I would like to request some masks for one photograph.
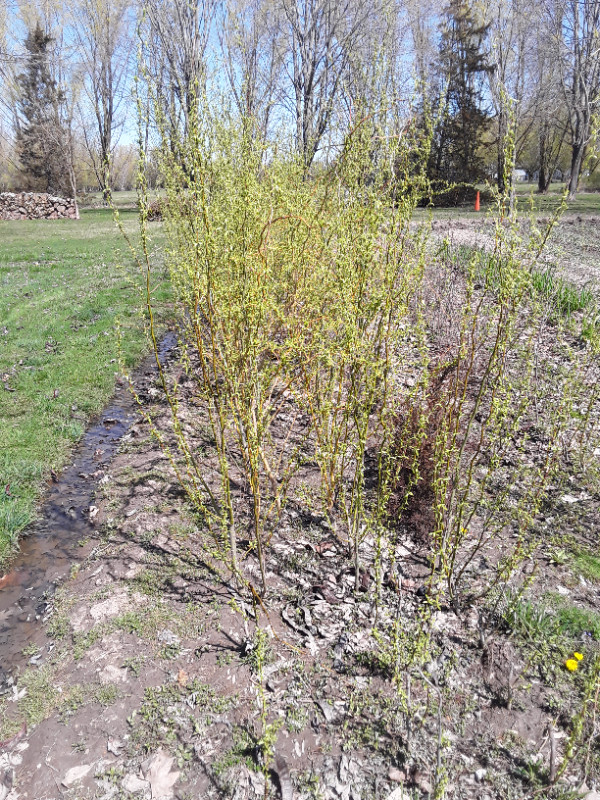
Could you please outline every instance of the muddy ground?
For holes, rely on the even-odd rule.
[[[512,605],[507,595],[458,608],[430,606],[425,588],[430,569],[427,544],[406,530],[396,540],[397,573],[388,575],[378,598],[374,574],[365,571],[356,592],[352,558],[309,499],[319,475],[315,464],[306,463],[266,552],[269,590],[257,605],[206,557],[207,535],[178,486],[169,463],[145,421],[138,416],[122,438],[118,454],[94,476],[93,533],[77,547],[69,575],[48,599],[15,668],[4,676],[0,757],[0,800],[74,798],[237,798],[341,798],[349,800],[449,797],[466,799],[600,797],[600,752],[595,719],[585,721],[585,742],[568,758],[600,634],[600,578],[589,564],[597,544],[600,494],[595,474],[573,471],[566,484],[557,484],[536,528],[544,543],[521,568],[517,586],[527,586],[527,599]],[[155,375],[147,374],[135,381],[142,401],[160,429],[167,431],[169,416]],[[402,643],[395,650],[414,664],[398,677],[388,641],[372,634],[395,628]],[[258,586],[258,560],[248,541],[241,543],[245,578]],[[574,249],[583,233],[575,221],[562,238]],[[585,656],[575,673],[565,669],[565,661],[576,650]],[[373,562],[376,543],[368,538],[362,546],[365,563]],[[557,627],[567,608],[579,611],[576,621]],[[472,575],[475,584],[487,567],[480,562]],[[429,633],[428,645],[419,652],[422,631]],[[598,247],[596,228],[589,238]]]

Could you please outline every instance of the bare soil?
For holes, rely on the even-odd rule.
[[[563,216],[553,230],[540,259],[540,265],[550,268],[579,287],[588,286],[598,294],[598,284],[600,280],[600,217],[567,214]],[[480,220],[464,219],[434,220],[432,224],[434,235],[439,238],[447,237],[455,248],[463,246],[489,249],[493,244],[494,235],[492,222],[483,215]],[[548,223],[548,218],[537,218],[536,223],[541,229]]]
[[[266,554],[269,589],[259,604],[240,592],[207,555],[207,535],[178,486],[171,466],[141,417],[130,426],[96,490],[95,537],[52,598],[19,666],[4,678],[0,754],[0,800],[156,798],[300,798],[387,799],[447,797],[468,800],[600,797],[600,753],[594,719],[581,755],[565,761],[600,629],[600,581],[581,569],[573,554],[597,548],[600,496],[595,476],[572,469],[567,484],[557,482],[534,532],[544,542],[524,564],[515,586],[528,587],[528,603],[511,608],[507,594],[453,608],[431,606],[426,587],[431,568],[427,543],[406,528],[397,532],[395,571],[387,573],[379,597],[373,571],[362,573],[357,593],[351,555],[309,499],[318,484],[318,466],[306,459]],[[145,408],[168,436],[169,414],[155,379],[148,376],[139,388]],[[596,629],[555,634],[552,621],[560,617],[561,602],[584,613]],[[192,424],[198,413],[190,387],[183,413],[196,444],[208,453],[206,480],[210,480],[210,444]],[[394,682],[390,642],[373,631],[396,631],[402,645],[394,652],[413,664]],[[245,579],[258,586],[258,561],[249,538],[241,544]],[[576,647],[585,655],[580,669],[571,674],[563,665]],[[362,546],[365,564],[375,562],[377,542],[368,538]],[[251,523],[242,486],[235,493],[241,519]],[[562,239],[575,249],[581,233],[575,222]],[[483,556],[470,574],[475,587],[488,568]],[[263,660],[256,622],[268,637]],[[430,634],[425,652],[418,652],[424,629]],[[265,738],[271,737],[271,756],[264,764]],[[592,227],[589,240],[599,248],[597,229]],[[274,434],[283,441],[289,433],[282,428]]]

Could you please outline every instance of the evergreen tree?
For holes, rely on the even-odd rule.
[[[43,31],[38,23],[35,29],[28,34],[24,44],[28,54],[26,69],[17,79],[19,88],[17,128],[17,148],[25,189],[71,195],[72,188],[68,141],[68,134],[62,122],[63,111],[66,100],[64,92],[59,88],[51,73],[48,48],[53,39]]]
[[[483,76],[494,68],[487,63],[484,45],[490,25],[478,21],[472,6],[464,0],[450,0],[442,26],[439,53],[439,70],[443,82],[442,117],[435,131],[429,167],[430,177],[435,180],[473,183],[482,178],[484,165],[480,153],[480,144],[490,122],[489,112],[484,108],[483,85]]]

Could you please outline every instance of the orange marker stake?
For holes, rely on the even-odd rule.
[[[476,212],[480,211],[480,192],[478,189],[476,193],[475,205],[474,209]]]

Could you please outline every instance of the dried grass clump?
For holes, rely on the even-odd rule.
[[[147,217],[148,221],[162,221],[164,215],[165,207],[165,202],[162,198],[157,198],[151,202],[148,206],[147,213]]]
[[[431,381],[415,396],[409,397],[398,412],[394,425],[395,437],[390,456],[394,476],[388,506],[389,519],[396,525],[406,525],[417,540],[429,542],[436,525],[434,505],[435,501],[434,485],[436,461],[436,451],[447,408],[456,380],[457,359],[447,359],[433,367]]]

